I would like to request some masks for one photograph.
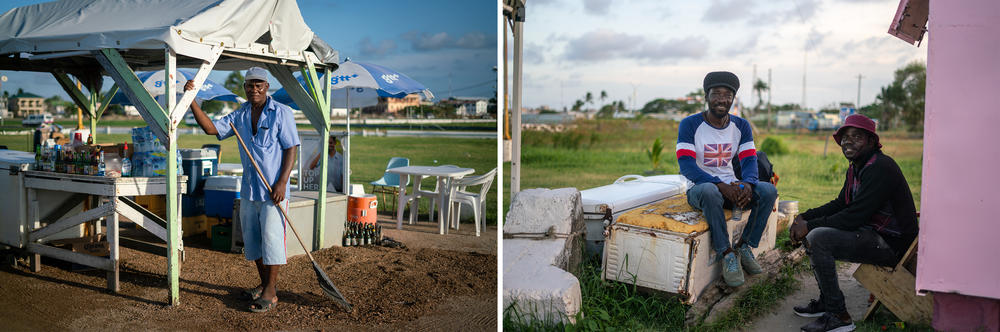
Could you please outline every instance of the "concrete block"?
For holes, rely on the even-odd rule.
[[[510,210],[507,215],[504,226],[504,234],[511,234],[525,233],[540,234],[550,232],[567,234],[582,230],[584,226],[582,215],[581,195],[576,188],[562,188],[553,190],[541,188],[523,190],[513,196]]]
[[[503,267],[504,293],[504,310],[514,310],[523,317],[554,323],[562,322],[575,324],[575,317],[580,309],[582,298],[579,281],[574,275],[559,267],[568,265],[572,260],[571,247],[579,240],[556,239],[537,240],[529,239],[504,239],[504,263]],[[580,247],[578,243],[575,247],[578,251]]]

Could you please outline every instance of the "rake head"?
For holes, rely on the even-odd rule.
[[[332,282],[315,261],[313,261],[314,270],[316,274],[323,292],[348,312],[352,311],[352,306],[343,296]]]

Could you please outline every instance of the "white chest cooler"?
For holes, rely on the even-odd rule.
[[[615,180],[612,184],[580,191],[581,195],[586,229],[586,248],[588,255],[602,255],[605,239],[603,234],[607,219],[614,220],[623,213],[643,205],[656,202],[678,194],[684,193],[687,189],[686,180],[682,175],[664,175],[647,177],[636,175],[627,175]]]

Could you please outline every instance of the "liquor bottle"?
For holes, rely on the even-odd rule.
[[[358,246],[359,244],[358,234],[356,228],[357,227],[352,226],[352,246]]]
[[[121,177],[130,177],[132,172],[132,165],[131,161],[128,157],[128,145],[126,144],[123,148],[121,159]]]
[[[368,244],[370,245],[374,245],[375,243],[375,235],[373,227],[373,225],[369,225],[368,230],[369,237],[369,241]]]
[[[369,231],[367,223],[366,225],[365,223],[364,232],[365,245],[371,245],[372,243],[372,237]]]
[[[342,245],[343,247],[347,247],[349,246],[348,239],[348,233],[345,228],[345,230],[342,236]]]
[[[42,168],[42,156],[41,145],[36,144],[35,151],[35,160],[34,169],[37,170],[41,170]]]
[[[86,144],[88,145],[92,145],[94,144],[93,135],[88,135],[87,142]]]
[[[100,149],[99,153],[96,176],[97,175],[102,177],[106,175],[106,166],[104,156],[104,152]]]
[[[382,229],[381,225],[378,225],[376,228],[376,243],[377,245],[381,245],[382,243]]]

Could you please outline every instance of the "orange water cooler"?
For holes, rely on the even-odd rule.
[[[348,196],[348,213],[347,217],[349,222],[354,222],[364,224],[375,224],[377,217],[377,210],[376,210],[378,203],[375,195],[364,195],[360,196]]]

